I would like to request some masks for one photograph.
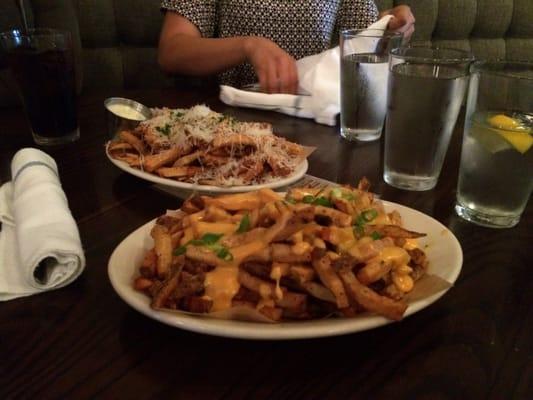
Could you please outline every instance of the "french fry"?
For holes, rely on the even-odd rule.
[[[135,168],[140,167],[142,163],[141,159],[138,154],[126,153],[122,153],[118,152],[113,154],[113,157],[118,160],[125,162],[130,166]]]
[[[146,152],[146,148],[144,144],[141,139],[140,139],[129,131],[123,131],[119,132],[119,137],[125,142],[131,145],[137,152],[141,154],[145,154]]]
[[[261,198],[255,192],[251,192],[241,194],[221,196],[214,198],[206,196],[202,196],[202,197],[206,205],[214,205],[228,211],[247,210],[252,210],[260,207],[261,203]]]
[[[349,302],[342,282],[332,267],[330,258],[326,255],[313,258],[313,266],[317,272],[323,284],[332,292],[335,297],[338,308],[345,308],[349,306]]]
[[[191,177],[200,171],[201,171],[201,167],[189,166],[184,166],[180,167],[164,167],[158,168],[154,171],[162,177],[167,178],[172,178]]]
[[[362,268],[357,272],[357,280],[364,285],[368,285],[381,279],[390,272],[393,265],[391,262],[387,262],[383,260],[377,260],[368,263]]]
[[[151,235],[154,240],[154,250],[157,257],[156,270],[157,274],[160,278],[164,278],[167,274],[169,270],[172,263],[173,250],[172,245],[172,240],[171,236],[166,229],[161,225],[155,224],[151,231]]]
[[[259,307],[259,312],[264,315],[268,318],[273,321],[277,321],[281,320],[283,312],[283,308],[265,306],[260,308]]]
[[[299,282],[299,283],[312,281],[316,276],[316,274],[314,270],[310,267],[303,265],[290,265],[289,270],[289,274]]]
[[[215,148],[224,147],[228,147],[232,148],[232,151],[239,150],[247,146],[255,148],[257,147],[256,141],[251,137],[247,135],[237,134],[229,136],[216,136],[212,142],[212,146]]]
[[[200,151],[196,151],[192,153],[179,158],[173,163],[173,167],[181,167],[186,166],[192,163],[197,160],[202,156],[202,152]]]
[[[332,208],[321,206],[315,206],[315,216],[322,216],[331,219],[332,223],[333,224],[340,227],[347,227],[351,226],[352,222],[352,216],[339,211]]]
[[[272,260],[276,262],[293,263],[305,263],[311,261],[311,250],[307,251],[301,254],[296,254],[290,245],[286,244],[276,243],[271,244]]]
[[[195,313],[199,313],[201,314],[209,312],[213,304],[212,300],[199,296],[188,296],[181,299],[180,303],[184,310]]]
[[[108,152],[111,154],[115,152],[121,152],[132,151],[136,149],[130,144],[126,142],[110,142],[108,146]]]
[[[151,249],[146,253],[140,268],[140,272],[143,277],[147,278],[151,278],[156,275],[157,255],[155,249]]]
[[[144,169],[149,172],[152,172],[162,167],[162,166],[170,164],[176,160],[180,153],[180,149],[176,147],[173,147],[169,149],[156,154],[150,155],[146,155],[144,158]]]
[[[427,235],[424,233],[420,233],[408,230],[396,225],[365,225],[364,230],[365,235],[370,235],[376,232],[382,237],[401,238],[407,239],[408,238],[419,238]]]
[[[286,290],[282,290],[282,297],[280,298],[276,296],[276,286],[272,283],[253,276],[247,272],[241,269],[238,275],[239,282],[246,288],[259,294],[263,297],[274,299],[275,304],[283,308],[287,308],[301,311],[305,310],[306,304],[306,295],[300,293],[296,293]]]
[[[332,303],[337,303],[337,300],[331,290],[324,286],[320,284],[313,281],[305,281],[300,283],[301,287],[307,291],[310,295],[318,299]]]
[[[154,295],[152,302],[152,307],[157,309],[162,308],[167,300],[175,289],[177,288],[179,280],[179,276],[181,272],[181,268],[174,268]]]
[[[393,320],[400,320],[408,306],[405,303],[393,300],[384,296],[381,296],[366,286],[365,286],[359,282],[351,270],[347,268],[340,268],[339,274],[345,285],[348,292],[353,300],[365,308],[366,310],[374,312]]]
[[[193,260],[198,261],[214,266],[224,266],[224,261],[216,256],[216,254],[208,250],[195,246],[187,246],[186,251],[186,257]]]
[[[139,277],[135,279],[134,284],[134,288],[139,291],[143,291],[148,289],[153,285],[153,281],[149,279],[143,277]]]

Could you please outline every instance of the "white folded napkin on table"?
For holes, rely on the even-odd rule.
[[[56,163],[49,155],[37,149],[28,148],[17,151],[11,163],[12,181],[0,186],[0,220],[2,224],[0,235],[0,301],[12,299],[62,287],[74,281],[84,270],[85,260],[77,226],[68,207],[67,199],[61,187]]]
[[[297,66],[299,82],[299,93],[309,93],[309,95],[267,94],[237,89],[230,86],[220,85],[220,98],[225,104],[237,106],[277,111],[282,113],[305,118],[313,118],[318,123],[334,126],[336,122],[336,117],[340,110],[340,50],[338,46],[323,52],[297,60]],[[356,52],[365,52],[374,51],[368,46],[375,46],[375,42],[362,37],[353,39],[351,43]],[[386,87],[388,74],[379,73],[368,77],[371,84]],[[387,15],[368,27],[368,29],[385,29],[393,16]]]

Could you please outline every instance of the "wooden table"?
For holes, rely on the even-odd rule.
[[[340,140],[337,129],[275,113],[226,107],[217,100],[216,94],[166,91],[107,92],[81,97],[81,138],[77,143],[48,151],[58,162],[62,182],[80,231],[87,258],[87,269],[76,282],[63,289],[0,304],[0,398],[177,398],[285,398],[484,399],[533,398],[533,339],[533,278],[531,260],[533,208],[530,204],[518,226],[509,230],[484,229],[461,220],[453,211],[461,133],[456,129],[437,189],[426,192],[410,192],[393,189],[382,181],[380,142],[353,144]],[[436,218],[452,230],[462,245],[465,263],[456,285],[438,302],[401,322],[351,335],[309,340],[279,342],[235,340],[201,335],[163,325],[134,311],[115,294],[107,278],[107,262],[112,251],[129,232],[170,208],[178,208],[180,201],[153,188],[151,184],[120,171],[107,160],[103,150],[107,136],[103,99],[121,94],[152,106],[187,107],[200,102],[243,119],[272,122],[278,134],[318,149],[310,158],[310,174],[334,181],[354,183],[365,175],[374,183],[373,190],[386,199],[410,206]],[[0,111],[0,180],[10,180],[9,162],[20,147],[34,146],[21,109],[4,109]]]

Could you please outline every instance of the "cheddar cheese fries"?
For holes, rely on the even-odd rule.
[[[134,287],[150,296],[153,308],[177,309],[197,313],[208,313],[227,310],[236,307],[245,307],[273,321],[303,320],[333,316],[353,317],[363,312],[373,312],[394,320],[401,319],[407,307],[403,299],[425,272],[428,264],[424,251],[417,247],[416,239],[425,234],[404,230],[399,212],[385,212],[382,203],[367,191],[368,183],[364,181],[357,187],[333,187],[322,190],[299,188],[282,195],[267,189],[248,193],[216,197],[196,196],[189,198],[178,211],[170,212],[158,219],[151,232],[155,245],[147,253],[134,280]]]

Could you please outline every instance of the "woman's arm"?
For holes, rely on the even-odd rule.
[[[295,60],[288,54],[273,42],[263,37],[245,36],[226,38],[203,38],[195,25],[181,15],[168,11],[165,16],[159,42],[158,61],[163,70],[170,73],[179,73],[188,75],[203,76],[218,73],[247,61],[251,63],[258,77],[262,89],[270,93],[278,92],[289,93],[296,93],[298,81]]]

